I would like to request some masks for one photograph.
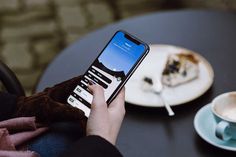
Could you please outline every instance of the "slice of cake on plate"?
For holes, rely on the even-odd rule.
[[[191,81],[197,78],[199,74],[199,61],[196,56],[192,53],[188,52],[184,52],[182,53],[174,54],[170,54],[167,59],[167,61],[164,69],[162,73],[162,83],[165,85],[172,87]]]

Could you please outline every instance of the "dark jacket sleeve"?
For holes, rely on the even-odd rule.
[[[5,120],[11,118],[12,115],[16,108],[16,102],[17,96],[7,93],[3,92],[0,92],[0,121]]]
[[[99,136],[88,136],[83,138],[82,138],[77,142],[69,149],[65,152],[63,154],[61,157],[122,157],[121,153],[119,152],[117,148],[106,140]]]

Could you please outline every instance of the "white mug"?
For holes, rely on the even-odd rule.
[[[235,139],[236,141],[236,92],[228,92],[230,93],[225,93],[218,96],[212,101],[211,106],[211,110],[217,123],[215,130],[215,133],[216,137],[222,140],[226,141],[230,139]]]

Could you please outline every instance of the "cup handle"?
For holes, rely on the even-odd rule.
[[[225,121],[220,121],[217,125],[215,131],[215,133],[216,137],[217,137],[222,140],[226,141],[232,138],[231,137],[231,136],[228,132],[229,127],[229,123]]]

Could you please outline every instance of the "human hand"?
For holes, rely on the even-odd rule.
[[[114,145],[115,145],[117,136],[119,132],[125,113],[124,101],[125,95],[125,91],[124,87],[121,91],[108,107],[104,97],[104,91],[102,87],[98,85],[89,85],[89,89],[92,91],[93,95],[93,99],[91,107],[91,111],[87,122],[86,134],[89,135],[97,135],[102,137]]]

